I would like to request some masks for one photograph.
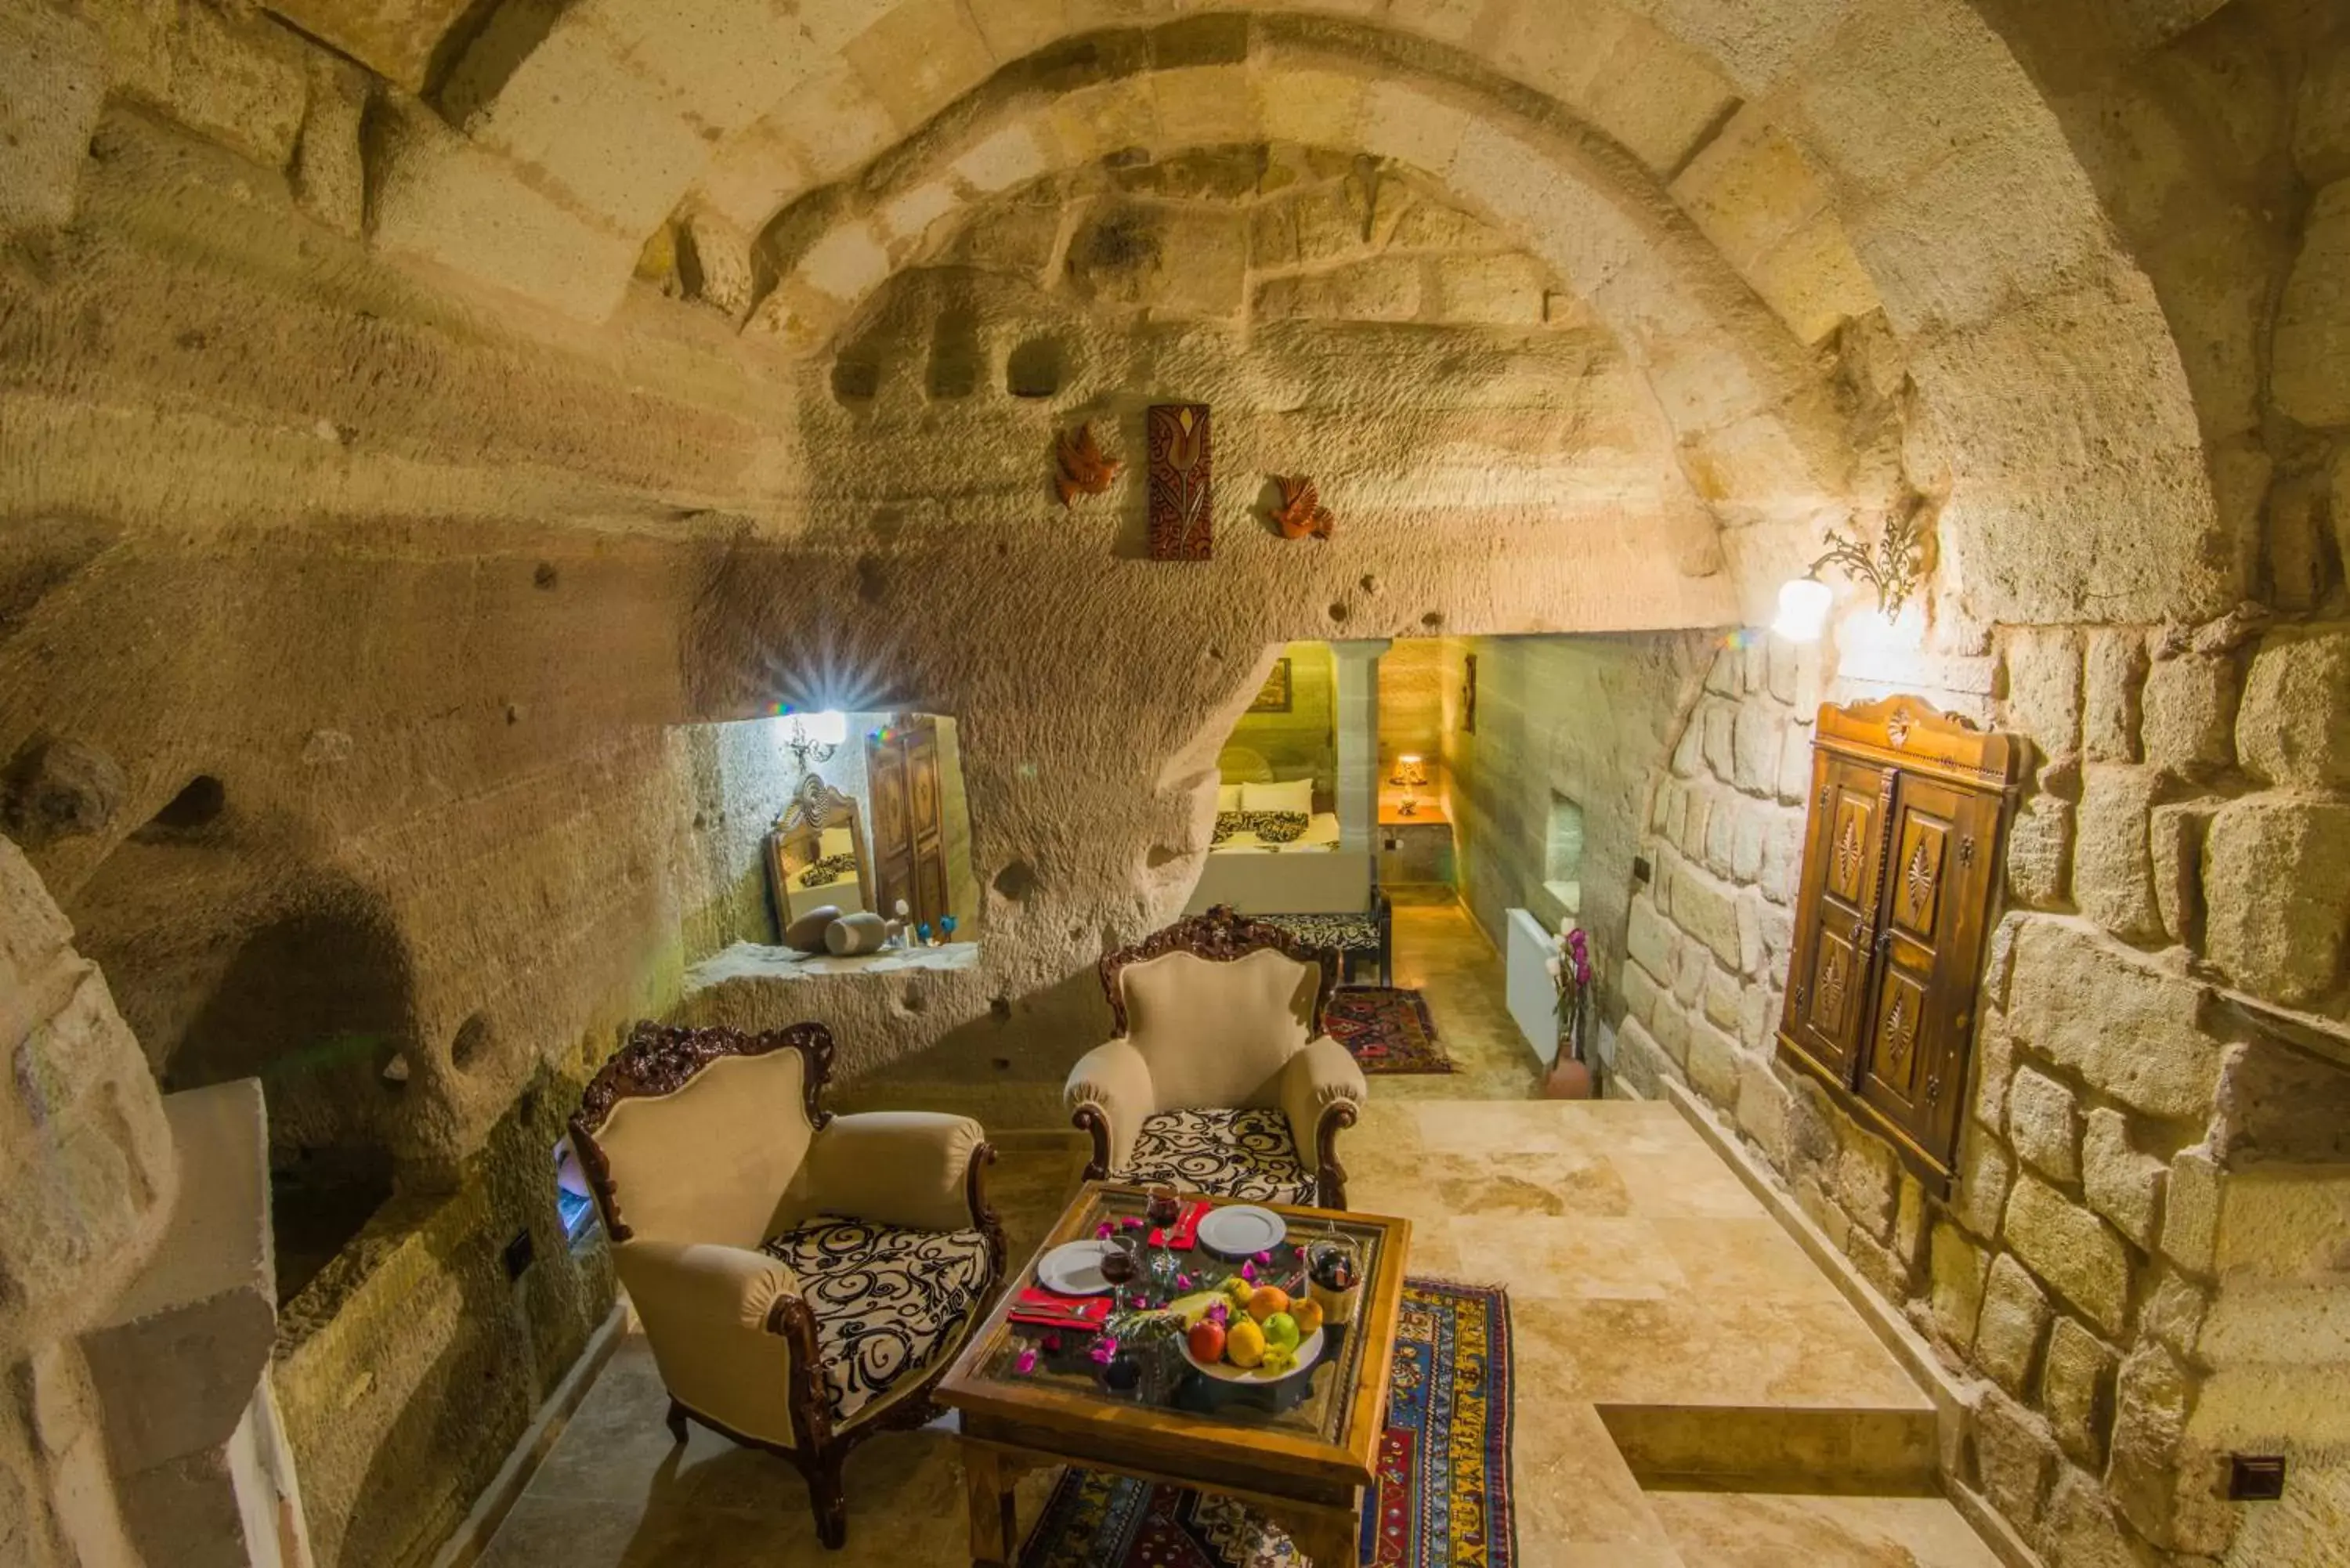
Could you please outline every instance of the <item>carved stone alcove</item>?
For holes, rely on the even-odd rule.
[[[1877,702],[1821,708],[1816,727],[1809,821],[1779,1047],[1782,1056],[1824,1084],[1856,1121],[1887,1138],[1905,1161],[1938,1189],[1948,1190],[1967,1089],[1982,949],[1991,922],[2003,829],[2013,800],[2021,747],[2008,736],[1986,733],[1915,697],[1897,696]]]

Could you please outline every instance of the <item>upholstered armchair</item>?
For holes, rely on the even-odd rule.
[[[1319,1026],[1336,979],[1336,955],[1309,948],[1282,931],[1219,906],[1104,958],[1098,966],[1118,1034],[1077,1061],[1064,1092],[1074,1123],[1093,1139],[1088,1178],[1177,1186],[1216,1195],[1336,1208],[1345,1207],[1345,1173],[1336,1156],[1336,1137],[1355,1122],[1366,1096],[1366,1079],[1349,1053]]]
[[[819,1106],[836,1049],[828,1030],[816,1023],[756,1035],[642,1024],[588,1087],[569,1128],[611,1241],[618,1273],[642,1324],[671,1400],[667,1422],[681,1443],[689,1420],[790,1459],[807,1478],[823,1544],[841,1546],[847,1519],[840,1469],[848,1449],[877,1430],[922,1424],[937,1413],[929,1396],[989,1300],[1004,1270],[1004,1237],[983,1193],[983,1169],[994,1158],[979,1125],[968,1118],[911,1112],[832,1116]]]

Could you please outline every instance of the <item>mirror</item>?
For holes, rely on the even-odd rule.
[[[809,911],[831,904],[846,915],[872,909],[869,861],[856,801],[828,786],[821,777],[808,772],[767,836],[768,872],[780,921],[784,925]]]

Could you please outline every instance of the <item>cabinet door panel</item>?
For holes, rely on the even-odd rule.
[[[1861,1095],[1930,1157],[1946,1160],[1959,1106],[1965,1096],[1964,1073],[1972,1025],[1971,1005],[1996,819],[1994,804],[1980,794],[1913,774],[1903,774],[1896,795],[1877,998],[1862,1061]]]
[[[892,915],[897,902],[903,899],[911,907],[915,899],[914,864],[903,749],[877,734],[868,739],[868,782],[873,814],[872,850],[875,861],[878,912],[887,918]]]
[[[1822,751],[1815,754],[1813,810],[1799,895],[1793,981],[1783,1017],[1783,1033],[1791,1044],[1848,1087],[1854,1081],[1872,955],[1883,839],[1882,828],[1891,776],[1886,770]]]

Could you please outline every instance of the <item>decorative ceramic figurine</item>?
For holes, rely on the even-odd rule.
[[[1102,455],[1089,422],[1079,425],[1075,432],[1061,434],[1055,446],[1059,471],[1056,480],[1057,491],[1065,509],[1073,509],[1077,495],[1097,495],[1107,491],[1124,465]]]
[[[941,945],[952,941],[958,923],[952,915],[942,915],[940,921],[941,941]]]
[[[1319,502],[1317,487],[1310,478],[1300,476],[1294,478],[1276,476],[1274,482],[1282,495],[1281,504],[1273,511],[1273,517],[1286,540],[1310,536],[1329,539],[1336,522],[1333,513]]]

